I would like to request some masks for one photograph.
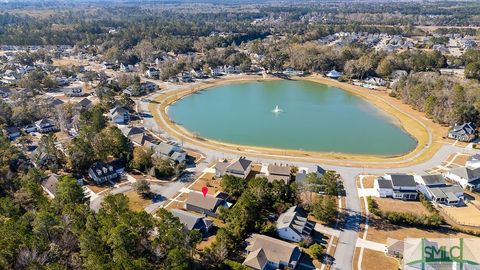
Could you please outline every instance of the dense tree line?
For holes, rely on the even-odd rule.
[[[91,211],[83,192],[76,179],[69,176],[60,177],[57,189],[57,196],[52,200],[45,196],[40,184],[47,176],[41,170],[21,165],[24,161],[21,154],[4,138],[0,136],[0,191],[0,246],[0,268],[5,269],[190,269],[195,253],[195,247],[200,239],[198,232],[186,233],[183,229],[183,225],[167,211],[159,211],[155,218],[144,212],[133,212],[128,209],[128,198],[120,194],[106,196],[98,213]]]

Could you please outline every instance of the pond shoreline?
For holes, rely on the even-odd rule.
[[[394,107],[397,104],[391,104],[391,100],[385,100],[386,94],[381,91],[373,91],[356,86],[328,79],[318,75],[313,75],[306,77],[292,78],[296,80],[306,80],[333,86],[349,92],[362,98],[390,116],[398,119],[403,129],[417,141],[417,146],[411,151],[403,155],[390,156],[353,154],[343,153],[307,151],[251,146],[233,144],[220,142],[199,137],[172,121],[167,112],[169,106],[185,96],[213,87],[222,85],[260,81],[283,80],[275,77],[264,78],[257,76],[248,75],[241,77],[222,78],[215,81],[202,82],[186,88],[162,94],[155,98],[155,102],[150,103],[149,109],[153,114],[158,125],[171,135],[185,141],[216,150],[228,152],[245,153],[261,157],[279,157],[298,160],[318,161],[333,164],[353,165],[362,164],[366,167],[376,167],[382,164],[390,164],[397,167],[407,164],[413,164],[426,160],[434,154],[440,147],[438,134],[438,128],[433,135],[430,129],[434,122],[425,124],[419,118]]]

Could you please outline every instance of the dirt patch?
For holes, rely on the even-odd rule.
[[[460,225],[464,225],[468,226],[479,227],[480,225],[480,210],[469,202],[466,206],[460,207],[442,207],[441,210],[444,213],[449,217],[456,223]]]
[[[362,180],[364,189],[365,188],[374,188],[374,183],[376,178],[378,178],[378,176],[374,175],[365,175],[367,176],[363,176],[363,180]],[[360,178],[358,178],[357,185],[358,188],[361,188],[360,182]]]
[[[145,207],[151,204],[153,202],[149,199],[146,199],[140,196],[136,191],[132,190],[128,191],[123,194],[128,197],[129,201],[129,209],[133,211],[139,212],[143,211]]]
[[[89,185],[85,186],[87,187],[93,192],[97,194],[101,192],[103,192],[109,189],[111,187],[105,186]]]
[[[364,249],[364,251],[362,261],[362,269],[375,270],[394,270],[398,269],[399,265],[398,261],[394,258],[386,256],[385,253],[377,251],[370,250],[368,249]]]
[[[418,215],[428,215],[430,214],[426,208],[419,202],[417,201],[406,201],[398,200],[387,198],[376,198],[374,199],[377,204],[378,204],[378,208],[383,211],[400,212],[406,212]]]
[[[202,187],[208,187],[208,194],[212,194],[213,195],[217,192],[222,190],[220,185],[221,181],[221,179],[219,178],[215,178],[213,173],[207,173],[204,175],[193,184],[190,188],[191,190],[200,191],[201,191]]]
[[[453,160],[452,164],[455,164],[459,166],[465,166],[466,163],[470,156],[465,154],[460,154]]]

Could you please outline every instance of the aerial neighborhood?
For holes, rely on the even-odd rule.
[[[480,68],[480,3],[473,1],[358,1],[308,2],[280,1],[135,1],[26,1],[0,1],[0,233],[0,269],[228,269],[232,270],[315,269],[410,269],[417,244],[439,246],[442,238],[452,242],[467,238],[480,246]],[[464,263],[480,262],[479,258],[472,254]]]

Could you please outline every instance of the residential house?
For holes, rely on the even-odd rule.
[[[120,178],[124,174],[125,163],[122,159],[117,159],[107,163],[101,162],[96,162],[89,168],[88,173],[91,178],[98,184],[100,184]]]
[[[324,176],[323,175],[327,172],[323,168],[318,165],[314,165],[314,166],[308,168],[304,167],[299,168],[298,171],[295,176],[295,182],[298,184],[306,184],[305,182],[305,178],[306,178],[308,174],[313,173],[318,177]]]
[[[245,251],[247,255],[242,265],[244,265],[257,270],[284,269],[285,268],[295,269],[300,261],[301,251],[298,246],[289,243],[284,241],[267,236],[258,234],[253,234],[246,240],[247,244]]]
[[[30,124],[28,125],[23,128],[26,133],[30,133],[38,131],[37,130],[37,129],[36,125],[32,124]]]
[[[60,129],[58,128],[53,120],[46,118],[44,118],[40,120],[35,122],[36,130],[37,131],[41,133],[45,133],[57,131]]]
[[[385,174],[384,176],[380,177],[375,180],[374,187],[377,191],[381,197],[391,197],[395,199],[408,200],[416,200],[418,196],[416,183],[414,177],[415,176],[404,174]]]
[[[51,174],[48,178],[41,183],[42,189],[47,193],[49,197],[54,198],[56,197],[57,193],[57,187],[59,180],[59,176],[54,174]]]
[[[202,69],[197,69],[199,70],[192,69],[191,71],[191,75],[198,79],[202,79],[206,77],[206,76]]]
[[[333,79],[337,79],[341,77],[343,75],[342,73],[337,71],[334,69],[330,71],[325,75],[328,77]]]
[[[428,200],[436,203],[440,203],[448,205],[457,205],[463,201],[464,194],[463,190],[460,186],[456,185],[447,185],[447,184],[443,176],[439,174],[435,175],[421,175],[423,176],[416,175],[415,180],[417,183],[417,190],[423,194]]]
[[[251,166],[252,162],[244,157],[240,157],[230,162],[226,160],[221,161],[217,162],[216,166],[215,167],[215,173],[216,177],[222,177],[225,175],[230,175],[241,178],[246,179],[246,178],[249,174],[251,170]]]
[[[159,70],[153,67],[149,67],[145,73],[146,77],[154,79],[158,79],[160,74]]]
[[[179,146],[173,143],[171,143],[161,142],[161,143],[153,147],[154,152],[155,150],[154,156],[159,157],[166,157],[170,158],[176,162],[179,163],[186,161],[187,155],[185,151]]]
[[[135,135],[140,134],[144,134],[145,132],[145,131],[143,127],[120,127],[120,129],[124,135],[125,136],[129,138]]]
[[[465,142],[470,142],[474,140],[477,136],[476,129],[476,125],[470,122],[459,125],[456,124],[449,132],[448,134],[448,138],[449,138]]]
[[[405,242],[403,241],[391,238],[387,238],[387,243],[385,247],[385,253],[388,257],[389,256],[397,258],[402,258],[404,253]]]
[[[308,215],[301,207],[297,206],[291,207],[285,212],[280,215],[276,222],[276,230],[279,237],[288,241],[298,242],[302,241],[305,237],[310,236],[315,225],[315,223],[307,219]]]
[[[477,154],[470,156],[468,160],[466,162],[466,167],[473,168],[480,168],[480,154]]]
[[[65,87],[63,90],[65,96],[72,97],[80,97],[84,95],[84,93],[82,87]]]
[[[52,107],[56,107],[61,106],[64,104],[65,104],[65,102],[57,98],[54,98],[49,101],[49,105]]]
[[[257,174],[256,177],[262,177],[266,178],[269,182],[272,182],[276,180],[286,182],[284,183],[289,184],[291,180],[291,171],[290,166],[286,165],[268,164],[267,166],[263,166],[261,172],[262,173]]]
[[[91,102],[88,98],[84,98],[76,104],[75,107],[78,110],[84,110],[89,109],[92,105],[92,100]]]
[[[21,136],[21,131],[18,127],[12,126],[14,127],[9,127],[5,129],[5,133],[6,137],[10,140],[13,140]]]
[[[119,106],[116,106],[109,111],[108,116],[112,121],[113,123],[120,124],[126,124],[129,122],[130,118],[129,110],[127,108]]]
[[[185,229],[189,231],[194,230],[194,229],[199,230],[203,237],[207,237],[209,236],[209,232],[213,226],[213,221],[201,215],[193,213],[178,209],[174,209],[170,211],[175,217],[179,218],[180,222],[184,225]]]
[[[224,67],[216,67],[211,69],[211,74],[213,77],[217,77],[225,74],[223,68]]]
[[[0,98],[8,98],[11,94],[11,90],[7,88],[0,88]]]
[[[191,191],[188,195],[187,199],[185,203],[185,209],[189,211],[194,211],[206,215],[214,217],[218,217],[218,212],[220,208],[229,208],[230,204],[223,198],[221,192],[214,195],[206,194],[206,196],[199,192]]]
[[[445,176],[445,177],[457,183],[465,189],[476,190],[480,189],[480,168],[458,167],[456,168],[451,169],[443,175]]]

